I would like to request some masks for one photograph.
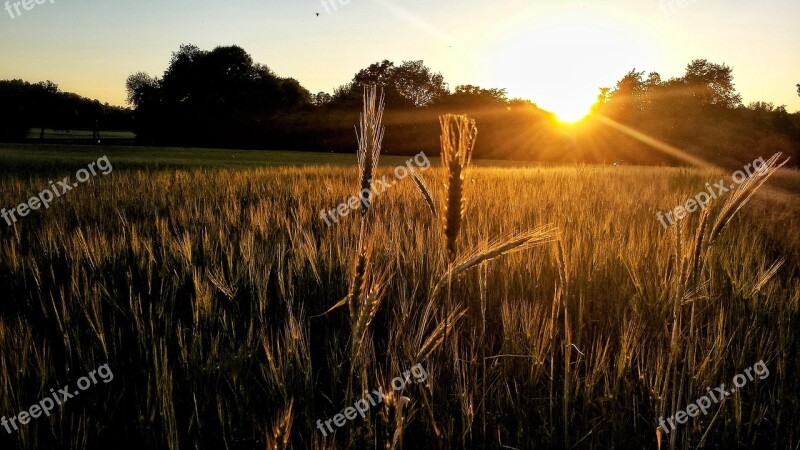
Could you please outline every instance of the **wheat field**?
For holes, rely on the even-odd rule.
[[[84,392],[48,418],[33,421],[11,436],[0,432],[3,448],[410,448],[657,448],[738,448],[795,448],[799,445],[797,335],[800,299],[796,197],[769,195],[770,182],[745,205],[710,244],[695,245],[702,220],[708,229],[723,212],[723,201],[665,231],[655,217],[724,175],[721,171],[671,168],[592,166],[521,168],[470,167],[464,179],[465,209],[458,242],[460,250],[486,251],[497,239],[533,229],[543,230],[537,242],[455,274],[436,292],[450,264],[444,228],[410,177],[373,199],[366,257],[365,305],[354,304],[356,323],[345,306],[325,313],[350,293],[362,225],[356,212],[328,227],[318,211],[333,208],[358,190],[360,174],[354,167],[317,166],[235,169],[116,170],[111,176],[92,180],[73,193],[11,227],[0,225],[0,409],[7,415],[26,409],[53,387],[64,386],[106,361],[115,372],[114,382]],[[658,421],[762,359],[771,372],[668,435],[657,432]],[[359,388],[391,391],[390,380],[417,363],[430,375],[425,383],[411,385],[326,437],[315,426],[359,399]],[[49,184],[46,176],[29,175],[0,178],[0,204],[13,205]],[[438,214],[444,214],[448,172],[437,163],[422,175]],[[794,184],[797,174],[783,169],[772,180]],[[391,173],[379,164],[376,176]]]

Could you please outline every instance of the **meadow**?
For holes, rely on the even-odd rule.
[[[511,167],[476,160],[466,173],[463,220],[453,256],[440,218],[452,213],[443,185],[453,182],[437,158],[423,176],[431,202],[410,177],[373,200],[367,234],[356,212],[330,227],[318,215],[358,192],[360,175],[355,155],[92,146],[4,145],[0,149],[0,206],[13,207],[46,187],[52,176],[63,177],[105,154],[114,166],[112,175],[95,178],[10,227],[0,221],[0,415],[11,416],[107,362],[115,379],[90,388],[48,417],[38,418],[11,434],[0,429],[1,448],[317,449],[350,448],[658,448],[696,448],[797,448],[800,443],[800,370],[797,327],[800,323],[800,174],[782,168],[747,202],[747,191],[721,199],[705,214],[698,212],[666,231],[655,218],[729,173],[714,169],[596,165]],[[659,418],[669,416],[761,360],[770,371],[668,434],[657,431]],[[362,397],[358,392],[383,388],[385,401],[325,437],[317,426]],[[418,363],[427,371],[428,380],[395,393],[390,381]],[[407,157],[385,157],[376,171],[379,178]],[[363,305],[350,300],[357,275],[363,273]],[[477,262],[464,271],[447,271],[459,261]]]

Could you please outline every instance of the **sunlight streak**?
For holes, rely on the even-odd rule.
[[[601,123],[617,130],[628,136],[633,138],[658,150],[663,153],[688,163],[699,167],[719,169],[719,167],[700,158],[691,155],[684,150],[666,143],[658,139],[615,121],[601,114],[596,114],[597,120]]]

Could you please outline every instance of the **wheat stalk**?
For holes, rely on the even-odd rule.
[[[531,248],[554,240],[557,235],[557,229],[551,225],[544,226],[513,235],[498,238],[488,244],[485,250],[475,250],[464,254],[454,260],[448,272],[442,275],[432,291],[431,298],[435,297],[442,288],[446,286],[449,280],[482,263],[494,259],[503,255]]]
[[[444,219],[444,230],[448,255],[451,261],[455,258],[457,251],[456,241],[466,212],[467,202],[464,193],[464,174],[471,161],[477,135],[477,128],[474,120],[464,115],[456,115],[448,114],[440,117],[441,131],[441,152],[442,162],[447,171],[446,196]]]
[[[363,108],[360,118],[359,129],[357,130],[359,171],[360,175],[360,195],[363,200],[361,211],[362,218],[366,216],[371,202],[371,186],[374,172],[378,165],[385,128],[382,124],[385,97],[383,91],[379,96],[377,86],[372,85],[364,88],[363,103]]]

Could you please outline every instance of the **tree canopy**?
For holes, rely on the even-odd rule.
[[[268,123],[271,115],[301,110],[312,105],[312,95],[294,79],[278,77],[268,67],[254,62],[251,56],[238,46],[222,46],[206,52],[193,45],[182,45],[172,56],[168,67],[160,79],[141,73],[132,74],[127,80],[128,101],[136,107],[137,117],[137,134],[146,140],[215,144],[235,141],[236,134],[254,123]]]
[[[423,61],[404,61],[398,66],[393,62],[384,60],[372,64],[356,73],[351,82],[339,88],[334,97],[334,102],[343,106],[360,102],[361,94],[365,86],[374,84],[383,87],[386,97],[387,103],[396,107],[424,107],[429,106],[449,95],[448,87],[442,75],[425,66]]]

